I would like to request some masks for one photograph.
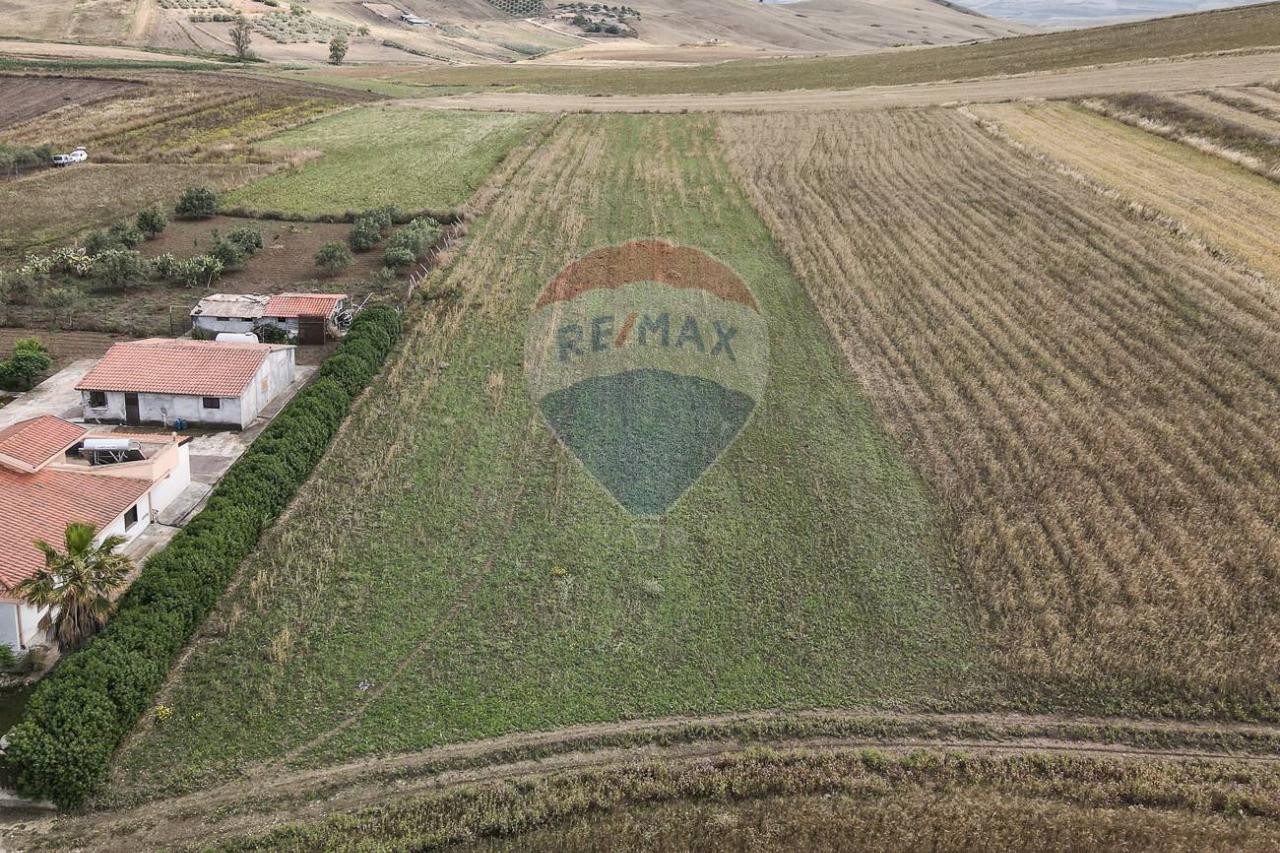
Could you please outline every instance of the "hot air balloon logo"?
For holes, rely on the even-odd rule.
[[[525,368],[531,395],[553,433],[621,506],[638,516],[661,516],[714,464],[747,423],[766,386],[769,358],[767,324],[752,293],[731,269],[698,249],[647,239],[598,250],[564,268],[541,293],[534,306],[526,340]]]

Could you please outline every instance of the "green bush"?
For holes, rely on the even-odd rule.
[[[389,246],[385,251],[384,256],[384,266],[395,268],[405,267],[413,264],[416,259],[414,253],[408,249]]]
[[[213,217],[216,213],[217,201],[216,195],[212,189],[203,186],[187,188],[179,200],[175,208],[175,213],[178,218],[185,219],[205,219]]]
[[[31,387],[36,377],[48,371],[52,365],[52,361],[44,344],[37,338],[24,338],[16,341],[10,359],[0,361],[0,385],[12,389],[25,390]]]
[[[149,270],[138,252],[126,249],[111,249],[98,254],[94,257],[93,272],[95,279],[104,286],[113,289],[134,286],[145,281]]]
[[[263,248],[264,244],[261,229],[251,226],[240,226],[230,231],[226,236],[226,240],[239,247],[245,255],[251,256]]]
[[[362,216],[356,220],[348,237],[348,242],[354,251],[362,252],[371,250],[383,237],[382,230],[376,221]]]
[[[206,255],[220,262],[224,271],[232,271],[242,268],[246,257],[246,253],[239,244],[227,239],[215,236],[212,244]]]
[[[169,279],[174,283],[189,287],[208,287],[222,275],[223,265],[220,260],[209,255],[198,255],[190,258],[173,262]]]
[[[315,256],[315,265],[328,274],[333,275],[350,266],[354,260],[351,252],[344,244],[334,241],[323,245]]]
[[[426,218],[413,219],[397,231],[388,242],[387,249],[405,250],[411,253],[415,261],[424,257],[438,241],[441,234],[441,229],[438,223]]]
[[[141,210],[137,215],[135,224],[137,229],[149,239],[153,239],[166,229],[168,222],[165,213],[155,206]]]
[[[10,646],[0,642],[0,670],[13,670],[17,664],[17,659],[15,654]]]
[[[227,583],[264,531],[284,509],[320,459],[349,410],[351,401],[376,374],[400,334],[400,318],[392,308],[376,307],[359,314],[336,353],[320,368],[316,379],[297,394],[215,487],[206,506],[162,551],[148,559],[139,578],[120,599],[116,613],[106,627],[79,651],[68,654],[38,686],[12,732],[5,760],[19,792],[67,807],[81,804],[105,778],[114,749],[150,706],[172,663],[225,590]]]

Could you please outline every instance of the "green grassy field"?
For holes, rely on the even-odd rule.
[[[263,146],[318,151],[323,155],[299,169],[260,180],[224,197],[228,206],[306,214],[338,213],[391,204],[407,210],[431,209],[447,211],[462,204],[503,157],[542,119],[512,114],[469,114],[456,116],[380,106],[352,110],[276,136]]]
[[[171,719],[145,727],[122,755],[107,801],[119,802],[193,788],[263,762],[333,763],[355,756],[594,721],[770,707],[807,708],[883,700],[917,705],[980,689],[984,653],[949,565],[938,521],[918,477],[893,452],[868,403],[848,376],[808,299],[725,167],[710,119],[681,117],[570,117],[524,163],[493,212],[476,226],[463,257],[431,284],[451,307],[426,314],[285,519],[258,549],[161,701],[175,709]],[[734,269],[752,290],[769,325],[770,382],[739,438],[660,522],[627,514],[557,442],[531,401],[523,377],[524,336],[534,298],[559,269],[593,248],[651,236],[701,248]]]
[[[516,91],[633,95],[838,88],[915,83],[1041,71],[1179,55],[1280,45],[1280,4],[1269,4],[1102,27],[1004,39],[972,44],[857,55],[783,60],[751,60],[682,68],[577,68],[550,66],[473,66],[410,71],[384,76],[385,80],[442,86],[505,87]]]

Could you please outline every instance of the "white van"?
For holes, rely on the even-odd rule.
[[[88,161],[87,149],[79,147],[67,154],[53,154],[52,161],[55,166],[63,166]]]

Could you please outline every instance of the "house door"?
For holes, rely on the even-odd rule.
[[[133,393],[125,393],[125,420],[127,424],[140,424],[140,411],[138,395]]]
[[[301,316],[299,320],[299,343],[303,344],[324,345],[326,336],[326,317],[313,317]]]

